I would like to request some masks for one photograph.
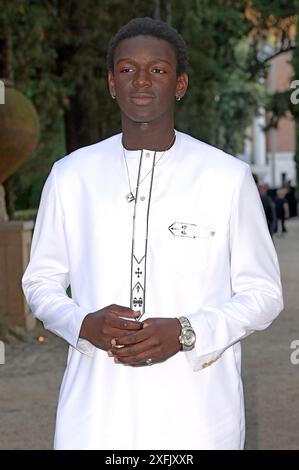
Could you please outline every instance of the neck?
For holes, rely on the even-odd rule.
[[[171,146],[174,135],[174,127],[173,122],[161,127],[152,125],[152,123],[126,123],[122,122],[123,138],[122,142],[124,147],[129,150],[148,149],[148,150],[163,151],[167,150]]]

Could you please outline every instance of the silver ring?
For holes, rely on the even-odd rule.
[[[153,360],[151,358],[147,358],[149,359],[146,359],[146,365],[150,366],[153,365]]]

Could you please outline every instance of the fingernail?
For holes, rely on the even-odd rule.
[[[113,357],[113,354],[111,350],[109,350],[108,349],[107,354],[109,357]]]
[[[114,346],[116,345],[116,339],[112,339],[111,341],[111,345]]]
[[[120,363],[120,361],[116,358],[114,358],[114,362],[116,363]]]

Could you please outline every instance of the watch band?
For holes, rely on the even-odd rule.
[[[192,328],[191,324],[187,317],[185,317],[181,316],[183,317],[178,317],[179,322],[180,321],[182,328],[186,328],[187,327]]]

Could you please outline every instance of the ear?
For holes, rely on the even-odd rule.
[[[177,79],[176,92],[176,96],[178,96],[181,98],[185,95],[188,85],[188,77],[187,73],[182,73]]]
[[[109,70],[108,75],[108,83],[109,91],[112,97],[116,95],[115,89],[115,85],[114,76],[111,70],[110,72]]]

